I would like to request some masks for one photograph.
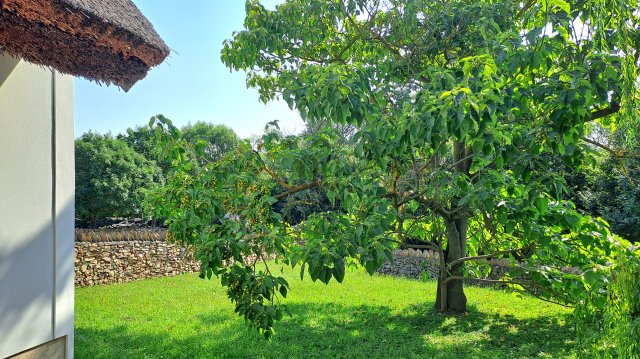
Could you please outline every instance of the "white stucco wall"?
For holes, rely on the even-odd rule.
[[[53,73],[50,69],[37,66],[0,54],[0,358],[6,357],[59,337],[68,336],[68,359],[73,357],[73,260],[74,192],[73,97],[73,83],[71,77]]]

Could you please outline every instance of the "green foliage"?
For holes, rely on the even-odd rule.
[[[248,86],[258,89],[262,102],[281,98],[300,113],[313,132],[301,137],[268,134],[254,147],[245,142],[219,161],[193,165],[193,149],[181,142],[179,131],[163,118],[156,119],[156,130],[165,134],[165,146],[174,166],[167,185],[153,199],[157,213],[167,218],[174,239],[195,247],[204,272],[222,276],[224,285],[248,287],[239,300],[237,291],[229,294],[236,303],[254,302],[263,314],[274,304],[269,292],[251,286],[262,275],[247,265],[242,276],[231,274],[227,264],[261,251],[277,256],[285,265],[298,266],[315,281],[343,280],[344,266],[357,262],[373,274],[395,246],[407,244],[407,237],[418,236],[443,257],[438,303],[441,310],[466,311],[463,284],[466,262],[503,257],[524,261],[507,279],[547,299],[573,304],[603,281],[601,273],[614,259],[616,244],[604,221],[581,215],[572,203],[562,200],[569,190],[561,173],[555,173],[552,158],[578,170],[589,158],[590,147],[583,142],[593,122],[624,124],[638,122],[635,53],[638,43],[638,3],[627,0],[605,1],[440,1],[290,0],[270,11],[254,0],[248,0],[244,29],[225,42],[221,58],[230,69],[246,71]],[[321,188],[331,204],[340,206],[310,215],[293,231],[272,208],[275,203],[310,188]],[[344,141],[337,127],[349,125],[356,129],[349,141]],[[272,331],[271,322],[251,321],[263,334]],[[488,235],[481,240],[475,232],[478,228]]]
[[[300,191],[280,200],[273,205],[274,210],[283,216],[283,220],[292,225],[296,225],[304,221],[312,214],[331,211],[341,211],[340,201],[334,198],[330,199],[327,195],[327,191],[320,187]],[[351,144],[352,137],[356,130],[353,126],[333,124],[337,137],[335,141],[340,145]],[[313,137],[316,131],[322,131],[322,128],[315,129],[308,126],[300,136],[307,138]],[[273,194],[285,192],[286,188],[281,186],[272,189]],[[303,145],[309,145],[310,141],[302,141]]]
[[[89,221],[91,226],[95,226],[96,219],[107,217],[121,217],[140,216],[144,191],[164,181],[168,170],[172,162],[161,153],[156,137],[157,133],[147,126],[127,129],[126,134],[120,134],[114,138],[110,135],[101,135],[89,132],[76,141],[76,189],[77,217],[84,221]],[[232,130],[224,126],[200,122],[183,127],[185,141],[199,150],[193,153],[193,164],[209,161],[213,161],[232,149],[239,140]]]
[[[570,310],[525,295],[518,297],[508,292],[472,287],[467,290],[470,301],[476,303],[467,315],[450,317],[434,311],[430,301],[436,290],[436,283],[381,276],[369,277],[363,270],[348,270],[344,283],[316,284],[307,278],[301,281],[296,270],[286,268],[281,274],[293,289],[284,302],[291,315],[284,318],[275,337],[269,343],[247,329],[241,318],[234,314],[223,287],[217,288],[193,275],[154,279],[122,284],[76,288],[75,327],[75,357],[100,359],[173,358],[205,359],[220,358],[380,358],[488,359],[501,358],[575,358],[573,321]]]
[[[170,165],[161,159],[161,155],[156,146],[156,142],[155,133],[148,126],[139,126],[134,128],[128,128],[124,134],[118,134],[116,138],[125,142],[135,151],[143,156],[151,162],[154,162],[162,169],[163,177]]]
[[[160,170],[155,163],[150,161],[129,147],[126,142],[113,138],[110,134],[104,135],[89,132],[75,140],[76,190],[76,215],[79,219],[87,221],[94,227],[98,218],[111,217],[128,217],[141,215],[141,204],[144,197],[144,191],[159,180]]]
[[[186,141],[193,143],[201,142],[204,146],[204,158],[200,161],[214,161],[218,160],[226,153],[232,150],[239,141],[238,137],[233,130],[226,126],[222,125],[216,125],[199,121],[194,124],[188,124],[181,129],[182,134]]]
[[[242,263],[255,253],[280,254],[285,262],[293,266],[304,263],[301,274],[308,272],[312,279],[328,283],[332,277],[342,281],[347,263],[345,258],[349,256],[356,259],[372,273],[390,252],[392,241],[382,230],[392,219],[385,205],[385,199],[367,198],[359,199],[344,191],[340,192],[340,201],[351,206],[368,205],[360,211],[357,226],[349,215],[332,212],[312,214],[303,225],[300,237],[292,236],[292,231],[279,213],[272,209],[279,195],[271,195],[274,179],[268,171],[259,151],[255,151],[248,142],[241,143],[221,161],[206,163],[204,167],[194,164],[193,157],[196,150],[183,140],[179,132],[166,118],[158,117],[156,130],[165,132],[170,139],[165,142],[164,153],[173,154],[173,166],[166,185],[147,198],[155,217],[171,219],[168,223],[171,236],[182,243],[195,246],[195,258],[202,261],[202,277],[220,276],[224,285],[229,287],[228,295],[236,304],[236,310],[248,319],[256,318],[276,305],[274,293],[284,294],[287,287],[268,271],[263,274],[257,273],[250,263],[241,268],[238,263],[229,269],[225,262]],[[294,169],[288,176],[291,181],[303,180],[314,170],[308,165],[314,166],[327,147],[331,147],[330,139],[313,137],[311,143],[303,144],[303,139],[298,137],[282,137],[270,132],[260,146],[274,155],[268,160],[279,162],[283,167]],[[273,331],[270,320],[253,322],[265,336],[270,336]],[[282,147],[297,151],[297,159],[278,156]],[[330,163],[336,171],[346,173],[351,170],[346,159],[341,168],[335,163]],[[378,191],[379,187],[373,181],[364,179],[369,191]],[[298,245],[297,240],[306,242],[304,248]],[[239,292],[231,288],[245,288]],[[335,199],[335,190],[330,190]]]
[[[586,358],[640,358],[640,255],[638,248],[631,247],[622,254],[618,262],[609,269],[611,281],[607,287],[606,307],[595,303],[593,297],[587,298],[579,304],[576,314],[577,327],[580,341],[581,357]]]
[[[239,141],[239,139],[233,130],[226,126],[199,121],[194,124],[188,124],[181,129],[184,140],[198,147],[202,148],[202,152],[199,154],[202,158],[198,160],[199,162],[208,161],[215,161],[234,148]],[[166,173],[170,165],[163,156],[159,150],[157,145],[156,132],[147,126],[140,126],[133,129],[128,127],[125,134],[118,135],[117,138],[126,142],[133,149],[137,152],[145,156],[148,160],[156,162],[162,169]]]
[[[340,208],[338,203],[331,204],[325,193],[320,187],[312,189],[301,191],[284,199],[274,203],[273,207],[274,211],[281,214],[284,221],[292,225],[296,225],[302,222],[313,214],[335,210]],[[276,187],[271,191],[275,194],[284,192],[286,189],[283,187]]]
[[[571,184],[573,197],[578,207],[593,216],[603,217],[610,225],[613,233],[633,242],[640,242],[640,184],[638,180],[640,176],[640,158],[635,150],[629,157],[619,158],[603,150],[597,153],[595,167],[585,167],[581,172],[569,171],[569,180]]]

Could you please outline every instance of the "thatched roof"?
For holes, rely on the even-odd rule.
[[[53,67],[62,72],[109,84],[115,84],[126,90],[145,77],[150,68],[159,64],[166,58],[170,51],[149,22],[130,0],[0,0],[0,51],[23,58],[34,63]]]

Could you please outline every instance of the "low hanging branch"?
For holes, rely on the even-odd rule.
[[[516,249],[501,251],[490,254],[477,256],[465,257],[458,259],[453,261],[448,264],[447,269],[451,269],[451,267],[455,266],[461,263],[468,261],[472,261],[492,258],[503,255],[516,253],[522,251],[522,248],[517,248],[519,249]]]
[[[464,280],[469,281],[469,280],[482,282],[485,283],[502,284],[506,284],[519,285],[524,287],[533,283],[527,281],[523,281],[498,280],[478,278],[467,277],[463,276],[450,276],[445,279],[444,282],[446,284],[454,280]]]
[[[573,308],[573,306],[568,305],[559,301],[555,301],[544,297],[540,295],[530,288],[533,287],[542,290],[544,289],[532,281],[522,281],[500,280],[485,279],[460,276],[453,276],[447,278],[443,283],[447,283],[453,280],[458,280],[473,281],[492,284],[506,284],[517,285],[521,286],[524,291],[537,298],[546,302],[552,303],[558,305],[569,308]]]
[[[404,245],[406,248],[417,249],[428,249],[436,251],[439,251],[440,249],[438,246],[434,245],[427,244],[421,245],[408,244],[404,244]]]

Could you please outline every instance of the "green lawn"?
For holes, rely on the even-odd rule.
[[[348,273],[343,284],[333,283],[327,286],[307,280],[300,281],[296,271],[285,271],[284,275],[290,283],[291,290],[286,302],[291,314],[276,326],[276,337],[270,343],[246,327],[242,319],[237,317],[218,282],[199,279],[195,274],[122,284],[76,289],[76,325],[75,352],[78,359],[123,358],[421,358],[571,358],[574,334],[570,310],[528,297],[520,298],[506,292],[472,287],[466,287],[471,310],[469,314],[458,317],[445,316],[432,311],[435,284],[381,276],[370,277],[362,272],[354,270]]]

